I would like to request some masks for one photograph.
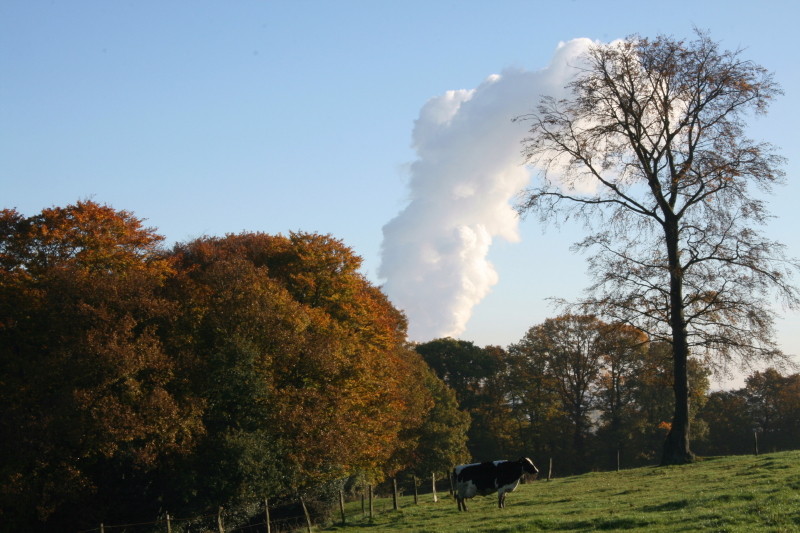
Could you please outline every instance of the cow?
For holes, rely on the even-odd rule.
[[[498,492],[498,508],[504,508],[506,493],[514,491],[518,485],[521,477],[526,473],[531,474],[538,474],[538,469],[530,459],[523,457],[516,461],[499,460],[498,461],[468,464],[456,466],[453,471],[453,476],[455,484],[455,494],[458,505],[459,511],[467,511],[465,500],[479,494],[483,496]]]

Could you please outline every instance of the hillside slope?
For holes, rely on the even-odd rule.
[[[349,521],[347,527],[335,526],[326,530],[348,533],[371,531],[456,532],[472,531],[493,532],[531,531],[708,531],[741,532],[762,531],[785,532],[800,531],[800,450],[757,456],[732,456],[706,459],[690,465],[669,467],[650,467],[612,472],[595,473],[522,485],[508,497],[506,509],[497,509],[495,496],[472,499],[469,513],[459,513],[453,500],[447,497],[435,504],[426,497],[420,497],[421,505],[414,505],[411,496],[402,498],[400,511],[395,512],[383,505],[372,522],[362,517],[360,503],[347,514],[359,517]]]

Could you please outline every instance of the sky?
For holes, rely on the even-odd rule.
[[[291,231],[319,232],[339,238],[363,258],[363,273],[409,314],[409,334],[419,342],[445,334],[484,345],[506,346],[520,340],[529,328],[559,314],[548,298],[576,298],[589,283],[585,259],[569,248],[586,233],[576,225],[543,228],[534,216],[520,220],[513,211],[514,195],[531,180],[520,153],[521,125],[510,120],[533,110],[542,92],[558,92],[575,53],[591,41],[609,42],[630,35],[691,37],[694,27],[709,31],[712,38],[772,71],[785,92],[765,116],[751,119],[749,136],[775,144],[786,158],[787,184],[767,199],[774,219],[764,232],[785,244],[790,257],[800,257],[799,169],[800,77],[795,36],[799,1],[671,1],[668,6],[618,0],[526,1],[325,1],[3,0],[0,4],[0,208],[14,208],[26,215],[88,199],[133,212],[172,243],[245,231],[287,234]],[[800,312],[787,312],[777,325],[779,345],[788,353],[800,354]]]

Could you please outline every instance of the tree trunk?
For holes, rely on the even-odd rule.
[[[582,424],[582,420],[577,419],[574,421],[575,427],[573,437],[573,463],[580,471],[586,467],[586,462],[583,429]]]
[[[688,388],[687,356],[685,351],[674,345],[674,368],[675,376],[674,380],[675,410],[670,430],[664,443],[661,466],[691,463],[694,459],[694,455],[690,449],[689,395]],[[679,355],[682,350],[684,354]]]
[[[670,272],[670,324],[672,332],[673,371],[673,383],[675,407],[671,428],[664,443],[661,466],[692,463],[695,455],[690,450],[689,390],[688,371],[689,350],[683,298],[683,274],[679,251],[679,242],[678,221],[674,218],[666,224],[666,241]]]

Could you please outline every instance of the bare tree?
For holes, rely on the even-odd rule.
[[[589,267],[594,281],[583,301],[573,303],[574,312],[590,312],[641,328],[654,340],[666,340],[673,346],[675,413],[663,451],[662,464],[679,464],[694,460],[690,449],[688,360],[690,356],[722,363],[784,358],[773,339],[776,295],[791,309],[800,302],[792,277],[799,264],[785,257],[783,246],[764,237],[758,230],[770,217],[756,192],[768,192],[783,180],[783,160],[768,143],[754,142],[745,135],[746,118],[765,113],[771,100],[782,92],[769,71],[741,57],[741,50],[725,51],[704,32],[698,31],[690,42],[662,35],[653,40],[635,36],[620,42],[592,46],[569,87],[569,99],[543,98],[535,113],[516,118],[532,122],[531,135],[524,142],[523,156],[541,171],[539,186],[525,191],[518,209],[523,214],[533,210],[545,221],[576,216],[585,222],[590,234],[575,247],[589,253]]]

